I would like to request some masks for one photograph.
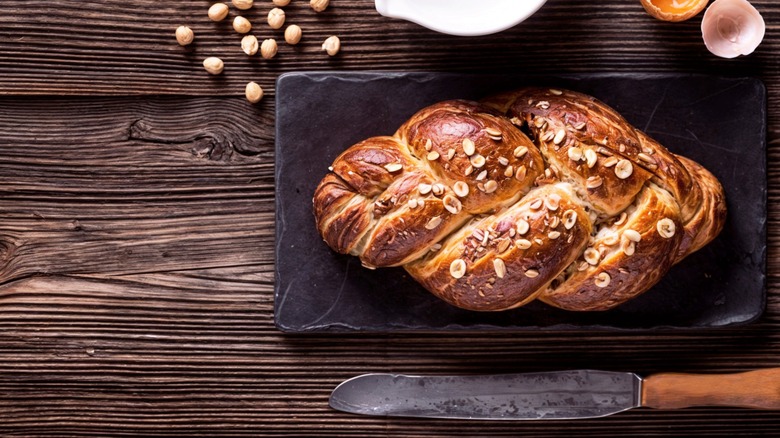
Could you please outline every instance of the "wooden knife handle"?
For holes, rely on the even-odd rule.
[[[765,409],[780,409],[780,367],[733,374],[707,375],[668,373],[653,375],[643,380],[641,399],[642,406],[660,409],[673,409],[697,406],[726,406]]]

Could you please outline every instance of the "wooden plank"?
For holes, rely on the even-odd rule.
[[[238,99],[143,99],[62,101],[58,100],[4,101],[0,133],[7,151],[2,159],[2,243],[5,257],[0,278],[6,283],[40,273],[107,275],[238,266],[268,261],[273,243],[273,192],[272,157],[260,151],[271,149],[256,108]],[[26,129],[19,124],[37,118],[35,125]],[[71,253],[63,258],[64,247]]]
[[[701,40],[698,19],[676,24],[660,22],[649,17],[637,1],[607,0],[598,3],[552,0],[523,24],[501,34],[476,38],[462,38],[442,35],[404,21],[379,17],[369,0],[333,0],[327,11],[316,15],[305,1],[294,1],[286,8],[288,24],[299,24],[303,30],[303,41],[295,48],[282,42],[282,30],[270,30],[264,18],[272,6],[269,1],[259,2],[246,16],[252,20],[258,39],[274,38],[281,42],[278,57],[269,61],[259,57],[248,58],[240,49],[240,36],[233,31],[228,20],[216,24],[207,19],[208,1],[172,1],[136,0],[105,2],[23,0],[6,9],[0,18],[0,91],[8,94],[130,94],[143,93],[241,95],[247,81],[254,80],[272,92],[274,78],[283,71],[337,69],[489,71],[520,71],[539,74],[593,71],[687,71],[709,73],[762,75],[777,85],[780,72],[763,66],[775,65],[780,42],[771,32],[754,56],[735,62],[717,59],[707,53]],[[195,45],[185,48],[177,46],[173,34],[177,25],[188,24],[196,34]],[[225,73],[217,78],[207,75],[200,63],[207,56],[221,56],[226,64]],[[339,35],[343,41],[341,54],[330,59],[319,48],[328,35]],[[753,1],[770,24],[780,16],[780,6],[772,0]]]
[[[678,25],[649,20],[637,2],[606,0],[596,9],[587,2],[552,0],[526,24],[499,35],[466,39],[440,35],[404,22],[378,18],[368,0],[334,0],[330,11],[317,16],[300,0],[287,7],[289,22],[302,25],[305,39],[296,49],[282,44],[277,60],[246,59],[228,23],[212,24],[204,16],[210,2],[134,0],[114,2],[20,0],[0,13],[0,95],[0,163],[0,436],[357,436],[440,437],[485,435],[550,437],[775,435],[780,426],[776,412],[698,408],[670,412],[634,411],[605,419],[573,422],[503,423],[356,417],[327,408],[328,392],[342,380],[363,372],[390,371],[413,373],[491,373],[583,368],[637,371],[728,372],[780,365],[780,236],[778,232],[780,183],[780,70],[776,55],[780,39],[773,24],[780,18],[780,4],[771,0],[753,1],[770,25],[766,40],[755,55],[732,62],[708,56],[699,39],[698,19]],[[683,71],[762,77],[769,90],[769,295],[766,315],[756,325],[713,331],[655,332],[492,333],[286,336],[273,328],[273,81],[279,73],[302,69],[432,70],[549,73],[593,71]],[[253,107],[239,97],[247,80],[258,80],[267,90],[267,99]],[[199,66],[202,57],[221,54],[228,65],[223,78],[208,77]],[[196,47],[182,49],[174,43],[173,29],[184,22],[197,31]],[[344,51],[331,59],[319,52],[319,43],[332,33],[343,37]],[[183,95],[176,97],[12,97],[28,95]],[[251,16],[258,24],[271,5],[261,2]],[[281,36],[261,24],[258,38]]]

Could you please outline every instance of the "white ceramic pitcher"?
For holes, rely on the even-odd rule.
[[[375,0],[376,9],[381,14],[388,17],[404,19],[442,33],[463,36],[473,36],[490,34],[502,31],[518,24],[534,13],[544,4],[546,0]]]

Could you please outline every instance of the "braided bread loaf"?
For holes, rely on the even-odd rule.
[[[527,88],[492,97],[482,102],[447,101],[422,109],[399,128],[394,136],[369,138],[349,148],[337,158],[317,189],[313,201],[317,226],[326,243],[337,252],[359,256],[365,268],[402,266],[429,291],[453,305],[470,310],[495,311],[518,307],[538,298],[550,305],[569,310],[606,310],[647,291],[675,264],[713,239],[722,230],[726,214],[724,193],[717,179],[697,163],[674,154],[635,128],[606,104],[581,93],[551,89]]]

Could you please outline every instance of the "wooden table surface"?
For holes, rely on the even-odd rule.
[[[532,436],[536,437],[685,435],[692,436],[780,435],[779,412],[718,408],[694,408],[677,411],[636,410],[603,419],[522,423],[371,418],[342,414],[327,407],[328,394],[340,381],[364,372],[449,373],[496,373],[585,368],[634,371],[644,375],[666,371],[729,372],[780,366],[780,246],[777,202],[780,190],[780,1],[753,0],[767,22],[767,37],[754,55],[736,60],[717,59],[705,50],[699,33],[700,16],[682,24],[663,23],[648,17],[637,0],[552,0],[524,24],[495,36],[464,38],[441,35],[412,24],[378,16],[369,0],[334,0],[326,12],[316,15],[303,0],[294,0],[286,9],[289,23],[300,24],[305,34],[299,47],[282,44],[274,60],[245,57],[228,21],[214,24],[206,18],[209,1],[18,0],[0,5],[0,436],[186,435],[191,436]],[[769,235],[767,312],[757,323],[735,328],[681,332],[443,333],[284,335],[273,325],[274,209],[274,79],[282,72],[300,70],[361,70],[555,73],[598,72],[686,72],[762,78],[768,88]],[[271,0],[261,0],[250,13],[259,39],[282,36],[263,23]],[[184,49],[176,44],[172,31],[182,23],[194,28],[197,43]],[[267,91],[263,101],[253,107],[243,97],[244,84],[254,79]],[[225,74],[215,78],[204,73],[200,62],[212,54],[225,59]],[[333,33],[342,37],[342,52],[332,59],[318,50],[322,41]]]

